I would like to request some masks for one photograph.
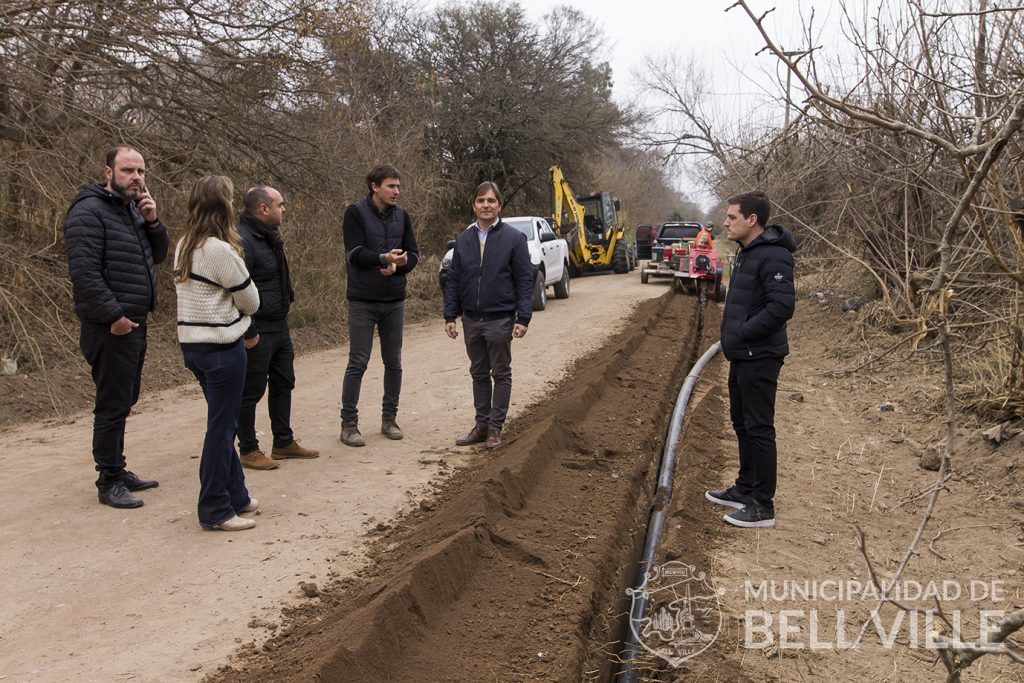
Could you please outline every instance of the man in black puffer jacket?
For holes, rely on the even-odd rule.
[[[350,342],[349,359],[344,378],[341,399],[341,425],[340,440],[348,446],[361,447],[366,443],[358,428],[358,403],[362,381],[372,349],[374,328],[378,330],[384,367],[381,432],[387,439],[400,440],[404,435],[396,421],[402,381],[401,355],[403,339],[406,277],[418,263],[419,255],[410,217],[398,204],[400,192],[400,173],[393,165],[385,164],[372,169],[366,177],[368,197],[347,206],[343,219],[343,236],[346,254],[348,315]]]
[[[98,476],[96,483],[100,502],[117,508],[135,508],[144,502],[131,493],[158,486],[157,481],[145,480],[125,469],[124,436],[126,419],[139,396],[146,345],[146,318],[156,306],[155,264],[163,261],[168,251],[168,233],[157,217],[157,206],[145,185],[145,161],[138,151],[128,146],[119,146],[107,152],[104,182],[84,186],[70,205],[63,227],[76,313],[81,321],[80,349],[90,366],[96,389],[92,449]]]
[[[301,446],[295,440],[290,421],[292,391],[295,385],[294,350],[287,318],[294,295],[281,229],[286,205],[281,193],[274,188],[261,185],[249,189],[243,197],[244,210],[238,221],[238,230],[243,242],[245,264],[260,294],[260,308],[252,317],[252,324],[244,336],[247,358],[246,374],[237,432],[239,457],[242,467],[265,470],[277,468],[279,459],[318,457],[319,451]],[[273,447],[269,458],[260,448],[256,433],[256,407],[269,385],[268,408],[273,438]]]
[[[774,497],[776,488],[777,453],[774,417],[777,382],[784,359],[789,352],[786,324],[794,313],[793,254],[796,244],[792,234],[780,225],[766,225],[770,212],[768,197],[759,192],[749,192],[729,198],[725,225],[727,237],[740,244],[730,278],[720,332],[722,352],[730,362],[729,379],[730,415],[738,441],[740,468],[735,483],[727,489],[706,492],[707,500],[736,509],[724,517],[725,522],[742,527],[771,527],[775,525]]]

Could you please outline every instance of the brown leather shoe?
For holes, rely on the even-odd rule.
[[[481,443],[486,441],[488,434],[488,429],[477,426],[474,426],[472,430],[464,437],[459,438],[454,442],[459,446],[463,446]]]
[[[271,454],[274,460],[297,458],[304,459],[318,458],[319,454],[319,450],[310,449],[300,446],[297,441],[294,441],[286,447],[274,447]]]
[[[488,429],[486,439],[484,443],[484,446],[489,449],[494,449],[500,446],[502,443],[500,430],[494,429]]]
[[[262,451],[258,450],[253,452],[243,453],[239,455],[240,462],[244,468],[260,470],[270,470],[279,467],[279,464],[266,456]]]

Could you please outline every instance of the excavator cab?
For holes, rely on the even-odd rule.
[[[624,240],[624,231],[617,223],[616,211],[621,210],[620,203],[607,191],[577,197],[569,186],[559,166],[554,165],[549,168],[551,185],[552,223],[558,233],[564,236],[569,246],[570,274],[575,277],[583,272],[611,269],[616,273],[626,273],[634,267],[636,261]]]
[[[616,225],[616,217],[615,213],[619,203],[618,200],[613,200],[610,191],[584,196],[577,198],[585,210],[584,227],[587,233],[588,241],[592,243],[599,243],[606,247],[609,243],[613,232],[612,228]]]

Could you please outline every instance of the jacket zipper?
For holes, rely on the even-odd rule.
[[[132,216],[130,207],[126,207],[130,226],[137,239],[146,270],[147,283],[149,294],[149,303],[147,307],[147,313],[155,309],[155,305],[154,286],[152,274],[149,265],[149,261],[146,255],[145,245],[142,242],[142,238],[139,233],[139,228],[135,224]]]
[[[481,292],[483,269],[483,263],[484,253],[480,253],[480,266],[478,275],[477,296],[477,309],[482,321],[483,313],[480,309],[481,305],[480,296],[481,298]],[[483,252],[486,252],[486,239],[485,239]],[[479,234],[477,235],[478,241],[478,247],[480,246],[479,241]]]

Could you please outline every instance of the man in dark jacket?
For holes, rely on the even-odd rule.
[[[409,215],[397,204],[400,193],[400,172],[393,166],[385,164],[374,169],[365,177],[369,193],[367,197],[348,206],[343,217],[343,235],[346,254],[348,315],[350,343],[349,359],[344,378],[341,400],[341,441],[350,446],[365,446],[365,441],[358,428],[358,403],[362,381],[372,348],[374,328],[378,330],[384,367],[381,434],[390,439],[400,440],[405,436],[396,422],[402,379],[401,353],[403,337],[406,276],[418,264],[419,254]]]
[[[777,452],[774,417],[777,383],[783,360],[789,353],[786,324],[794,312],[793,255],[796,245],[792,234],[780,225],[766,225],[770,212],[768,197],[759,192],[749,192],[729,198],[725,225],[727,237],[741,244],[731,274],[720,330],[722,351],[730,363],[729,379],[730,415],[738,441],[740,468],[735,483],[727,489],[706,492],[707,500],[735,509],[723,519],[734,526],[753,528],[775,526],[774,496],[776,489]]]
[[[473,199],[473,208],[477,221],[457,236],[445,285],[444,296],[445,333],[452,339],[457,339],[456,316],[462,315],[467,353],[469,357],[475,408],[475,425],[467,435],[456,440],[457,445],[483,444],[492,449],[501,445],[501,432],[509,408],[512,384],[511,355],[512,339],[525,336],[532,316],[532,287],[535,271],[530,258],[525,234],[500,221],[501,194],[494,182],[484,182],[477,187]]]
[[[146,321],[149,312],[155,310],[157,291],[154,265],[163,261],[168,251],[168,235],[157,215],[157,206],[145,184],[145,162],[139,151],[127,146],[118,146],[106,153],[105,182],[84,185],[70,206],[63,227],[76,313],[81,322],[80,348],[89,365],[96,388],[92,450],[98,477],[96,483],[100,503],[119,508],[141,507],[144,501],[131,493],[159,486],[157,481],[143,479],[125,469],[124,444],[125,422],[139,395],[146,348]]]
[[[248,190],[243,199],[244,210],[238,220],[238,230],[243,242],[245,264],[260,294],[260,308],[252,317],[252,323],[245,335],[247,358],[246,376],[238,424],[239,458],[244,467],[264,470],[278,467],[276,460],[291,458],[316,458],[320,452],[303,447],[296,442],[290,423],[291,394],[295,384],[294,353],[287,317],[294,295],[281,232],[285,203],[279,191],[269,186],[257,186]],[[269,383],[268,407],[273,437],[272,458],[268,458],[260,448],[256,433],[256,406],[268,388]]]

